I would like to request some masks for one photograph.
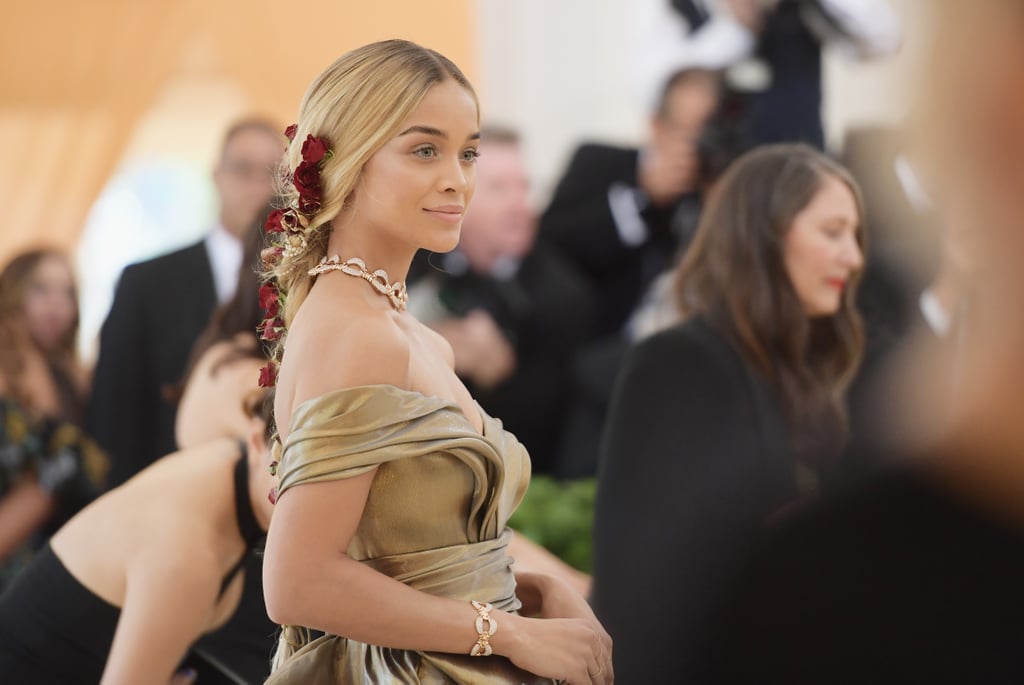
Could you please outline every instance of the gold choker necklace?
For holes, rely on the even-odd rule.
[[[338,271],[356,277],[362,278],[371,284],[376,291],[388,298],[392,306],[398,311],[404,311],[407,305],[408,297],[405,284],[399,281],[391,285],[387,274],[384,270],[378,269],[372,272],[368,271],[364,261],[358,258],[352,258],[343,262],[337,254],[330,257],[323,257],[318,265],[308,271],[309,276],[316,276],[331,271]]]

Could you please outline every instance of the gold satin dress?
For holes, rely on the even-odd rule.
[[[520,608],[506,547],[511,535],[505,523],[525,494],[530,478],[530,462],[525,448],[493,418],[477,406],[483,420],[483,435],[476,430],[456,403],[387,385],[371,385],[337,390],[304,402],[293,413],[289,436],[279,456],[279,498],[296,485],[355,477],[377,467],[363,514],[347,552],[352,558],[425,593],[467,601],[475,599],[512,613]],[[266,681],[268,685],[315,685],[408,683],[476,685],[555,682],[524,672],[502,656],[472,657],[464,655],[394,649],[366,644],[327,634],[300,649]]]

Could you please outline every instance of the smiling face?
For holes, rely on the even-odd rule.
[[[451,78],[432,87],[399,128],[399,134],[376,152],[363,169],[362,177],[351,198],[352,210],[351,220],[366,224],[378,236],[405,245],[437,252],[450,252],[458,243],[464,212],[474,193],[479,123],[478,106],[472,94]]]
[[[820,187],[809,203],[796,216],[784,240],[784,261],[789,278],[808,317],[830,316],[839,311],[845,289],[850,280],[863,267],[863,258],[859,242],[860,220],[856,199],[847,184],[834,176],[829,175],[823,179]]]

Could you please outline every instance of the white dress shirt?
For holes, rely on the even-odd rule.
[[[232,298],[235,292],[243,255],[243,246],[241,240],[229,232],[223,226],[217,225],[205,239],[205,245],[211,266],[213,279],[218,303],[223,304]]]

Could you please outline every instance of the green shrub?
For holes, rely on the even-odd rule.
[[[596,482],[594,478],[569,481],[559,481],[546,476],[534,476],[524,499],[509,521],[509,526],[547,549],[570,565],[587,573],[591,573],[592,561],[592,551],[591,546]]]

